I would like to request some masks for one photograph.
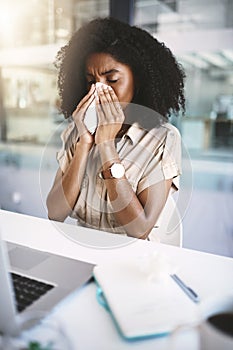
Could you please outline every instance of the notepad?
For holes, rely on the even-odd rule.
[[[94,268],[94,275],[98,288],[102,291],[104,299],[115,323],[119,331],[124,338],[131,340],[156,336],[161,336],[169,334],[173,329],[180,325],[186,324],[197,320],[197,307],[179,287],[171,277],[169,273],[165,272],[163,276],[156,279],[151,280],[145,272],[141,269],[138,261],[134,259],[132,260],[122,261],[99,265]]]

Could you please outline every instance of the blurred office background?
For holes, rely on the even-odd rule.
[[[60,144],[59,134],[66,123],[56,109],[59,103],[56,86],[56,71],[53,65],[57,50],[67,42],[74,30],[94,17],[117,16],[147,30],[170,48],[185,69],[187,75],[185,88],[187,101],[186,116],[170,119],[179,129],[182,135],[185,161],[182,189],[187,204],[182,213],[184,234],[184,247],[195,249],[228,256],[233,256],[233,81],[233,0],[77,0],[0,0],[0,208],[41,217],[47,217],[45,202],[46,193],[51,186],[57,167],[55,156]]]

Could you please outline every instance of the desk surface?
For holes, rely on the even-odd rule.
[[[42,250],[97,264],[112,260],[118,260],[127,257],[138,257],[156,251],[166,255],[176,266],[180,277],[200,295],[201,301],[199,308],[207,301],[221,298],[233,292],[233,259],[221,256],[155,243],[123,237],[99,231],[71,225],[58,223],[47,220],[0,210],[0,222],[3,238],[7,240]],[[138,342],[126,342],[119,336],[110,316],[97,302],[95,297],[96,287],[94,283],[90,283],[71,295],[58,305],[54,312],[62,319],[63,324],[74,346],[74,350],[100,350],[135,349],[152,350],[161,349],[172,350],[168,337],[150,339]],[[187,333],[180,338],[179,349],[197,349],[196,342],[191,339],[194,335]]]

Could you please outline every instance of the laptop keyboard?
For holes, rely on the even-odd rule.
[[[19,312],[23,311],[24,309],[30,305],[39,298],[53,288],[54,288],[54,286],[43,282],[14,273],[11,273],[13,284],[15,295],[16,303],[16,307]]]

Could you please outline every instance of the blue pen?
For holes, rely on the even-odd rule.
[[[193,302],[198,303],[200,301],[199,297],[195,291],[188,286],[175,274],[172,274],[170,275],[172,278],[180,287],[187,295]]]

